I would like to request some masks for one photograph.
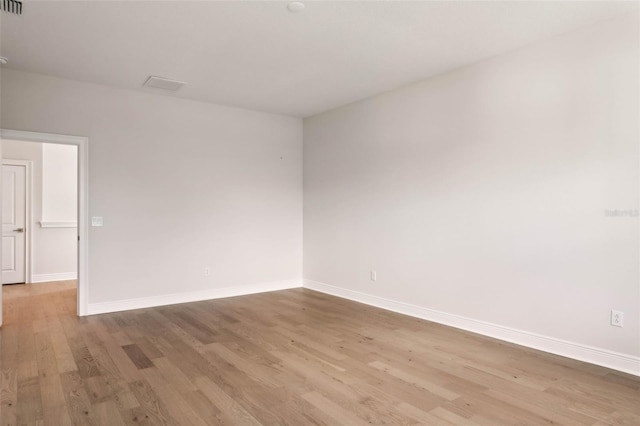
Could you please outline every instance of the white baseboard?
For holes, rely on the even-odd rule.
[[[597,365],[628,373],[633,375],[640,376],[640,357],[624,354],[580,344],[494,324],[465,317],[388,299],[305,279],[302,284],[306,288],[362,303],[395,312],[450,326],[516,344]]]
[[[189,292],[139,298],[107,302],[91,303],[88,304],[88,315],[100,314],[153,307],[222,298],[246,295],[302,287],[302,280],[287,280],[283,281],[278,281],[239,286],[218,288]]]
[[[39,274],[33,274],[32,276],[31,283],[38,283],[56,281],[62,281],[73,280],[77,279],[77,272],[68,272],[66,273]]]

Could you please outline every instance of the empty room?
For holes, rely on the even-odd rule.
[[[640,4],[636,1],[74,1],[0,0],[0,156],[2,160],[2,285],[0,293],[0,423],[4,425],[600,425],[640,425]]]

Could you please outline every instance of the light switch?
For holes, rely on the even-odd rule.
[[[103,217],[92,217],[91,220],[91,226],[94,227],[102,227],[103,225]]]

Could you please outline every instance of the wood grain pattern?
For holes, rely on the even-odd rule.
[[[122,348],[132,361],[137,368],[140,369],[149,368],[153,366],[152,362],[143,352],[138,345],[135,344],[123,345]]]
[[[303,289],[292,290],[80,318],[75,316],[75,282],[4,286],[5,324],[0,331],[0,419],[2,425],[241,425],[280,424],[303,425],[413,424],[434,425],[640,425],[640,378],[510,344]]]

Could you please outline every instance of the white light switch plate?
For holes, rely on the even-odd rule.
[[[91,217],[91,226],[94,227],[99,227],[103,226],[103,217]]]

